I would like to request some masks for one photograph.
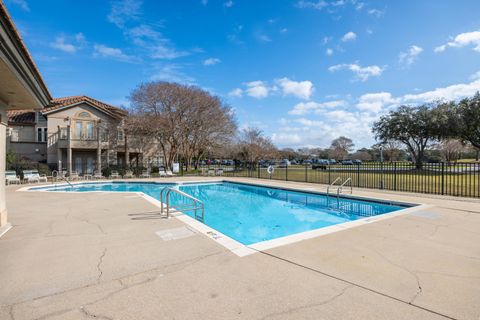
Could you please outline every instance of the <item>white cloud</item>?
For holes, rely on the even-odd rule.
[[[228,8],[232,7],[234,4],[235,3],[231,0],[226,1],[224,2],[224,6]]]
[[[135,45],[146,50],[152,59],[158,59],[172,60],[181,57],[187,56],[191,54],[190,52],[183,50],[177,50],[170,40],[166,38],[159,32],[154,29],[150,26],[145,24],[138,25],[140,26],[125,30],[125,35],[132,40]]]
[[[258,81],[254,81],[246,83],[247,89],[245,89],[246,94],[252,97],[259,99],[266,98],[269,94],[269,90],[270,90],[267,86],[265,82],[257,80]]]
[[[137,20],[141,14],[141,7],[144,1],[138,0],[121,0],[119,1],[112,2],[111,10],[107,17],[107,20],[112,23],[121,28],[124,27],[125,23],[130,20]]]
[[[383,10],[375,9],[370,9],[366,12],[369,14],[377,17],[380,17],[384,15],[384,11]]]
[[[99,56],[109,58],[113,58],[122,61],[131,62],[135,60],[134,57],[124,54],[121,49],[109,47],[106,46],[101,44],[95,44],[94,47],[94,56]]]
[[[60,50],[64,52],[70,53],[74,53],[78,50],[77,46],[72,43],[67,42],[67,41],[64,36],[60,36],[55,39],[55,42],[52,42],[50,45],[52,48]]]
[[[170,63],[168,64],[154,64],[154,74],[150,78],[151,80],[156,81],[164,81],[177,82],[182,83],[191,84],[195,83],[195,79],[192,77],[186,74],[182,71],[182,66],[178,64]]]
[[[391,93],[387,92],[381,92],[377,93],[370,93],[360,96],[358,104],[356,105],[359,110],[364,111],[376,113],[380,112],[387,104],[394,104],[398,102],[398,100],[392,97]]]
[[[325,1],[321,0],[315,1],[317,2],[311,1],[305,1],[301,0],[296,3],[296,6],[299,8],[310,8],[318,10],[324,9],[323,8],[328,6],[328,3]]]
[[[480,52],[480,31],[475,31],[471,32],[468,32],[459,34],[451,41],[443,45],[439,46],[434,49],[435,52],[442,52],[446,50],[446,49],[450,47],[459,48],[464,47],[469,45],[473,45],[473,50],[477,52]]]
[[[399,55],[399,60],[400,64],[407,66],[407,67],[413,64],[423,50],[420,46],[413,45],[405,52],[401,52]]]
[[[228,93],[229,96],[236,97],[242,97],[243,95],[243,90],[239,88],[236,88],[234,89]]]
[[[281,30],[280,28],[280,33],[284,33],[288,32],[288,29],[286,28],[282,28]]]
[[[408,94],[402,97],[403,101],[408,102],[430,102],[440,100],[455,100],[466,97],[474,95],[477,91],[480,91],[480,78],[469,83],[457,84],[442,88],[436,88],[436,89],[418,94]]]
[[[329,72],[335,72],[340,70],[347,69],[351,71],[355,74],[357,79],[361,81],[367,81],[371,77],[377,77],[382,74],[386,67],[381,67],[374,65],[363,67],[355,63],[353,64],[339,64],[329,67]]]
[[[321,103],[313,102],[314,101],[304,103],[304,102],[299,103],[294,106],[292,110],[288,111],[288,114],[293,115],[304,115],[308,114],[312,112],[318,114],[322,113],[324,109],[342,107],[347,105],[346,101],[342,100],[336,100],[334,101],[330,101]]]
[[[201,0],[202,5],[204,5],[204,6],[208,4],[208,0]]]
[[[469,79],[472,80],[479,80],[480,78],[480,70],[470,76]]]
[[[209,58],[205,60],[204,59],[203,63],[205,66],[209,66],[217,64],[221,62],[221,60],[217,58]]]
[[[333,49],[329,48],[326,49],[326,54],[330,56],[333,55],[334,51],[333,53]]]
[[[273,133],[271,138],[272,138],[273,143],[280,146],[297,146],[301,143],[302,143],[303,138],[298,134],[284,133]]]
[[[341,39],[342,43],[343,42],[353,41],[356,40],[357,36],[354,32],[350,31],[343,35],[343,37]]]
[[[17,5],[23,10],[29,12],[30,10],[30,9],[26,0],[7,0],[7,2],[9,2],[13,4]]]
[[[291,80],[285,77],[280,79],[276,80],[276,82],[280,87],[282,89],[283,95],[292,95],[301,99],[305,99],[305,100],[309,99],[312,94],[314,90],[313,83],[310,81],[301,81],[299,82]]]

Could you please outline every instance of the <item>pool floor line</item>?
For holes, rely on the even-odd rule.
[[[264,255],[287,263],[328,277],[345,283],[356,287],[382,296],[399,302],[422,310],[445,318],[453,320],[459,320],[459,319],[439,312],[425,307],[420,306],[415,304],[401,299],[382,292],[376,290],[354,282],[339,277],[316,269],[293,261],[276,255],[268,252],[251,248],[257,252]]]

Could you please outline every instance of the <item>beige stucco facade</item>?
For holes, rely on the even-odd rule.
[[[8,13],[4,4],[0,1],[0,118],[0,217],[0,236],[8,226],[5,193],[6,140],[7,122],[7,110],[11,110],[27,108],[34,109],[40,109],[47,105],[52,98],[44,82],[22,40],[11,18]]]

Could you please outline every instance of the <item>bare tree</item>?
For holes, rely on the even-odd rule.
[[[434,148],[440,151],[445,161],[449,162],[456,161],[461,158],[461,153],[465,151],[466,147],[461,141],[453,139],[446,139],[435,145]]]
[[[129,96],[132,108],[131,113],[135,115],[136,123],[134,127],[148,137],[155,140],[160,151],[164,156],[166,166],[171,167],[173,161],[182,157],[189,166],[194,158],[198,159],[210,149],[222,144],[227,139],[231,139],[236,129],[233,112],[230,107],[225,105],[216,97],[197,87],[165,82],[150,82],[139,85]]]
[[[263,159],[267,159],[272,158],[277,156],[277,150],[270,138],[266,137],[260,129],[256,128],[247,128],[242,131],[239,146],[240,152],[239,154],[241,158],[249,163],[255,168],[257,162]]]

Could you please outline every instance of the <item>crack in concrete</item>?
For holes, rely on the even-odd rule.
[[[392,265],[405,271],[415,278],[415,279],[417,283],[417,291],[413,296],[408,302],[409,304],[413,304],[414,302],[423,291],[419,277],[416,273],[404,266],[394,262],[381,253],[373,249],[369,249],[374,252],[381,257],[386,261]]]
[[[81,306],[79,309],[83,314],[89,318],[99,319],[112,320],[113,320],[113,318],[103,315],[98,315],[91,312],[86,309],[85,306]]]
[[[192,259],[185,260],[185,261],[168,265],[147,270],[115,279],[112,280],[112,282],[118,281],[122,287],[107,294],[103,297],[83,304],[83,307],[89,306],[108,299],[117,294],[124,291],[153,281],[159,277],[158,274],[143,280],[128,285],[122,280],[128,278],[151,272],[160,272],[160,269],[171,268],[179,265],[186,264],[182,269],[176,268],[170,272],[166,272],[160,273],[161,275],[172,274],[182,270],[189,266],[191,266],[203,260],[213,256],[225,253],[225,251],[221,251]],[[37,301],[45,298],[49,298],[70,292],[87,288],[98,285],[99,285],[98,282],[77,288],[66,290],[48,295],[43,296],[28,300],[23,301],[10,305],[11,308],[18,305],[31,301]],[[78,309],[78,307],[60,310],[46,314],[36,319],[37,320],[43,320],[53,316],[58,316]],[[106,248],[102,255],[106,254]]]
[[[101,225],[97,223],[93,222],[86,218],[84,218],[72,216],[73,218],[82,222],[84,222],[91,225],[95,226],[102,234],[106,235],[106,233]]]
[[[9,315],[11,319],[11,320],[15,320],[15,317],[13,309],[15,307],[13,306],[14,305],[10,306],[9,311]]]
[[[103,274],[103,270],[101,269],[101,265],[103,262],[103,260],[107,252],[107,248],[106,247],[103,251],[103,252],[99,258],[99,260],[97,264],[97,269],[99,273],[98,277],[97,278],[97,282],[99,282],[100,281]]]
[[[299,311],[316,307],[328,304],[332,302],[346,293],[347,290],[354,287],[354,285],[349,285],[345,287],[340,291],[340,292],[331,297],[326,300],[325,300],[315,303],[308,304],[292,308],[290,308],[284,311],[272,313],[266,315],[258,319],[260,320],[264,320],[273,317],[288,314],[290,315]]]

